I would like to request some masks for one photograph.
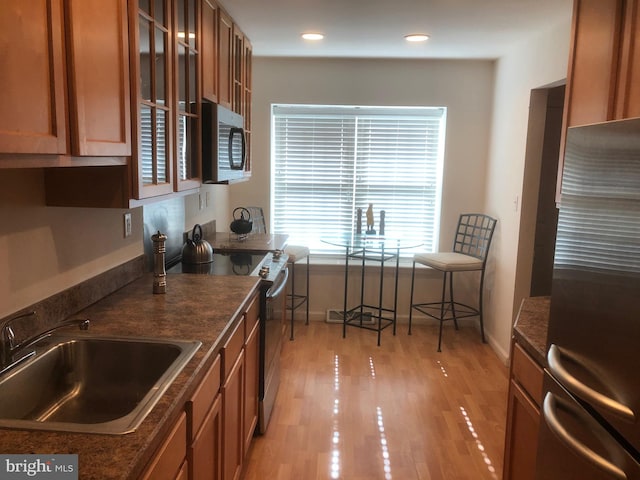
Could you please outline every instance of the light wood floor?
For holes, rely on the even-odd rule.
[[[282,379],[273,415],[266,435],[255,438],[245,467],[244,480],[307,480],[311,479],[382,480],[440,479],[465,480],[500,479],[502,475],[503,449],[507,397],[508,371],[487,344],[482,344],[476,327],[463,321],[457,333],[450,324],[445,326],[442,352],[437,354],[437,326],[414,326],[412,337],[406,335],[406,325],[400,325],[394,338],[390,329],[383,331],[382,346],[376,347],[375,332],[349,328],[346,339],[342,338],[342,325],[313,322],[308,326],[297,323],[295,341],[285,340],[282,358]]]

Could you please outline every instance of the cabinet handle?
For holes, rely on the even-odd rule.
[[[626,480],[627,477],[624,471],[592,450],[572,436],[563,426],[556,415],[556,411],[558,407],[556,397],[549,391],[545,397],[543,403],[543,412],[546,423],[552,432],[556,435],[575,453],[590,463],[596,466],[617,480]],[[572,411],[568,413],[577,414]]]
[[[631,423],[635,423],[635,414],[629,407],[595,390],[581,382],[567,371],[562,364],[561,359],[563,352],[555,344],[551,344],[549,348],[547,357],[549,369],[560,381],[564,385],[573,393],[594,406],[602,408],[624,420]]]

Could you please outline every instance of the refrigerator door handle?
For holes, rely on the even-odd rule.
[[[572,450],[583,459],[596,466],[605,472],[611,477],[617,480],[627,480],[627,476],[624,471],[592,450],[576,439],[566,430],[557,417],[556,412],[558,407],[556,398],[551,392],[547,392],[543,402],[543,412],[545,420],[550,430],[556,435]]]
[[[629,407],[595,390],[581,382],[567,371],[561,363],[562,352],[560,348],[554,344],[551,344],[548,351],[547,358],[549,368],[553,375],[573,393],[594,406],[605,409],[613,414],[626,421],[631,423],[635,423],[635,414]]]

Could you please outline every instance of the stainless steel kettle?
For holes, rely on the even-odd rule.
[[[191,265],[211,263],[213,260],[213,248],[207,241],[202,238],[202,230],[201,225],[197,224],[194,227],[190,238],[188,238],[182,250],[182,264],[191,264]]]

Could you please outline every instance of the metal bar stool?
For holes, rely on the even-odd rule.
[[[308,247],[291,245],[285,248],[285,252],[288,256],[288,265],[290,266],[291,278],[291,291],[287,296],[287,308],[291,313],[290,320],[291,324],[290,331],[290,340],[294,340],[294,312],[304,304],[306,308],[306,315],[305,324],[308,325],[309,319],[309,263],[310,251]],[[296,293],[295,268],[295,263],[306,258],[306,290],[304,294]]]
[[[411,335],[412,315],[414,309],[440,322],[438,345],[438,352],[441,352],[442,329],[444,321],[453,320],[456,330],[458,329],[457,319],[479,316],[482,341],[486,343],[483,325],[483,289],[486,260],[497,220],[484,214],[460,214],[452,252],[444,252],[421,254],[414,255],[412,273],[408,334]],[[443,272],[443,280],[441,298],[439,302],[414,303],[414,290],[416,263],[424,265]],[[480,271],[478,308],[454,301],[453,284],[453,273],[468,271]],[[446,299],[447,282],[449,286],[449,295]]]

